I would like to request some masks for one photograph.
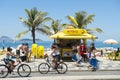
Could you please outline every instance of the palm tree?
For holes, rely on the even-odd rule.
[[[20,19],[23,23],[25,26],[26,27],[29,29],[19,33],[16,37],[16,39],[18,39],[23,35],[24,35],[29,32],[31,32],[33,40],[33,43],[35,43],[35,32],[38,31],[43,32],[41,33],[46,33],[46,30],[42,27],[44,26],[43,23],[49,20],[51,20],[51,18],[49,17],[45,17],[47,16],[47,12],[38,11],[37,8],[35,8],[28,10],[29,9],[25,9],[25,11],[27,15],[27,19],[25,21],[25,19],[21,17]]]
[[[68,25],[64,23],[64,24],[59,23],[62,21],[60,20],[52,20],[51,25],[52,26],[45,26],[48,31],[49,33],[51,33],[46,35],[51,35],[55,34],[60,31],[64,29],[64,28]]]
[[[67,27],[67,24],[63,23],[64,24],[59,23],[62,21],[60,20],[53,20],[53,18],[50,26],[45,25],[47,26],[44,26],[44,28],[45,28],[47,33],[45,34],[47,35],[51,35],[55,34],[60,31]],[[55,44],[55,40],[54,38],[54,42]]]
[[[76,28],[85,29],[89,32],[87,33],[91,33],[92,34],[94,32],[100,32],[98,33],[104,32],[99,28],[87,28],[87,26],[88,24],[93,22],[93,19],[95,15],[92,14],[88,15],[86,15],[88,14],[84,11],[80,12],[76,12],[75,14],[75,17],[69,16],[66,17],[71,21],[72,26]]]

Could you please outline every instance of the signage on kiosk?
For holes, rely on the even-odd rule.
[[[67,29],[63,30],[64,35],[65,34],[72,35],[81,35],[87,33],[85,29]]]

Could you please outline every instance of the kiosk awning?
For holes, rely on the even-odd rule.
[[[62,32],[59,32],[51,36],[50,37],[50,38],[57,39],[96,39],[97,37],[93,35],[87,33],[79,35],[72,35],[66,34]]]

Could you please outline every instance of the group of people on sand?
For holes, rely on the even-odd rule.
[[[72,48],[73,54],[72,59],[75,63],[76,67],[77,66],[82,62],[86,62],[84,63],[89,62],[90,64],[90,66],[95,66],[93,68],[97,68],[97,64],[98,60],[97,60],[95,55],[96,49],[94,43],[91,43],[90,47],[87,47],[85,43],[84,42],[82,43],[80,45],[80,43],[73,45]],[[94,70],[95,70],[96,69],[94,69]]]
[[[27,61],[27,57],[29,52],[30,52],[28,43],[23,43],[25,44],[21,44],[17,46],[16,51],[17,52],[13,52],[13,48],[11,47],[7,47],[7,51],[4,59],[5,64],[8,64],[10,67],[11,71],[12,71],[14,67],[14,63],[17,61],[20,61],[21,59],[22,63],[23,61]],[[18,59],[20,58],[20,60]]]

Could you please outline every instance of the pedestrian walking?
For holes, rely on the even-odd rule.
[[[98,60],[97,60],[95,55],[93,54],[92,53],[92,58],[89,59],[89,63],[90,63],[89,67],[92,67],[92,71],[96,71],[98,68]]]
[[[86,62],[88,61],[88,57],[86,53],[87,49],[86,45],[83,43],[82,42],[79,48],[80,55],[81,55],[85,63]]]
[[[94,43],[91,43],[90,47],[89,48],[89,57],[90,59],[92,54],[95,55],[96,48],[95,47]]]
[[[4,39],[2,43],[3,49],[4,52],[5,46],[4,41],[5,43]]]

